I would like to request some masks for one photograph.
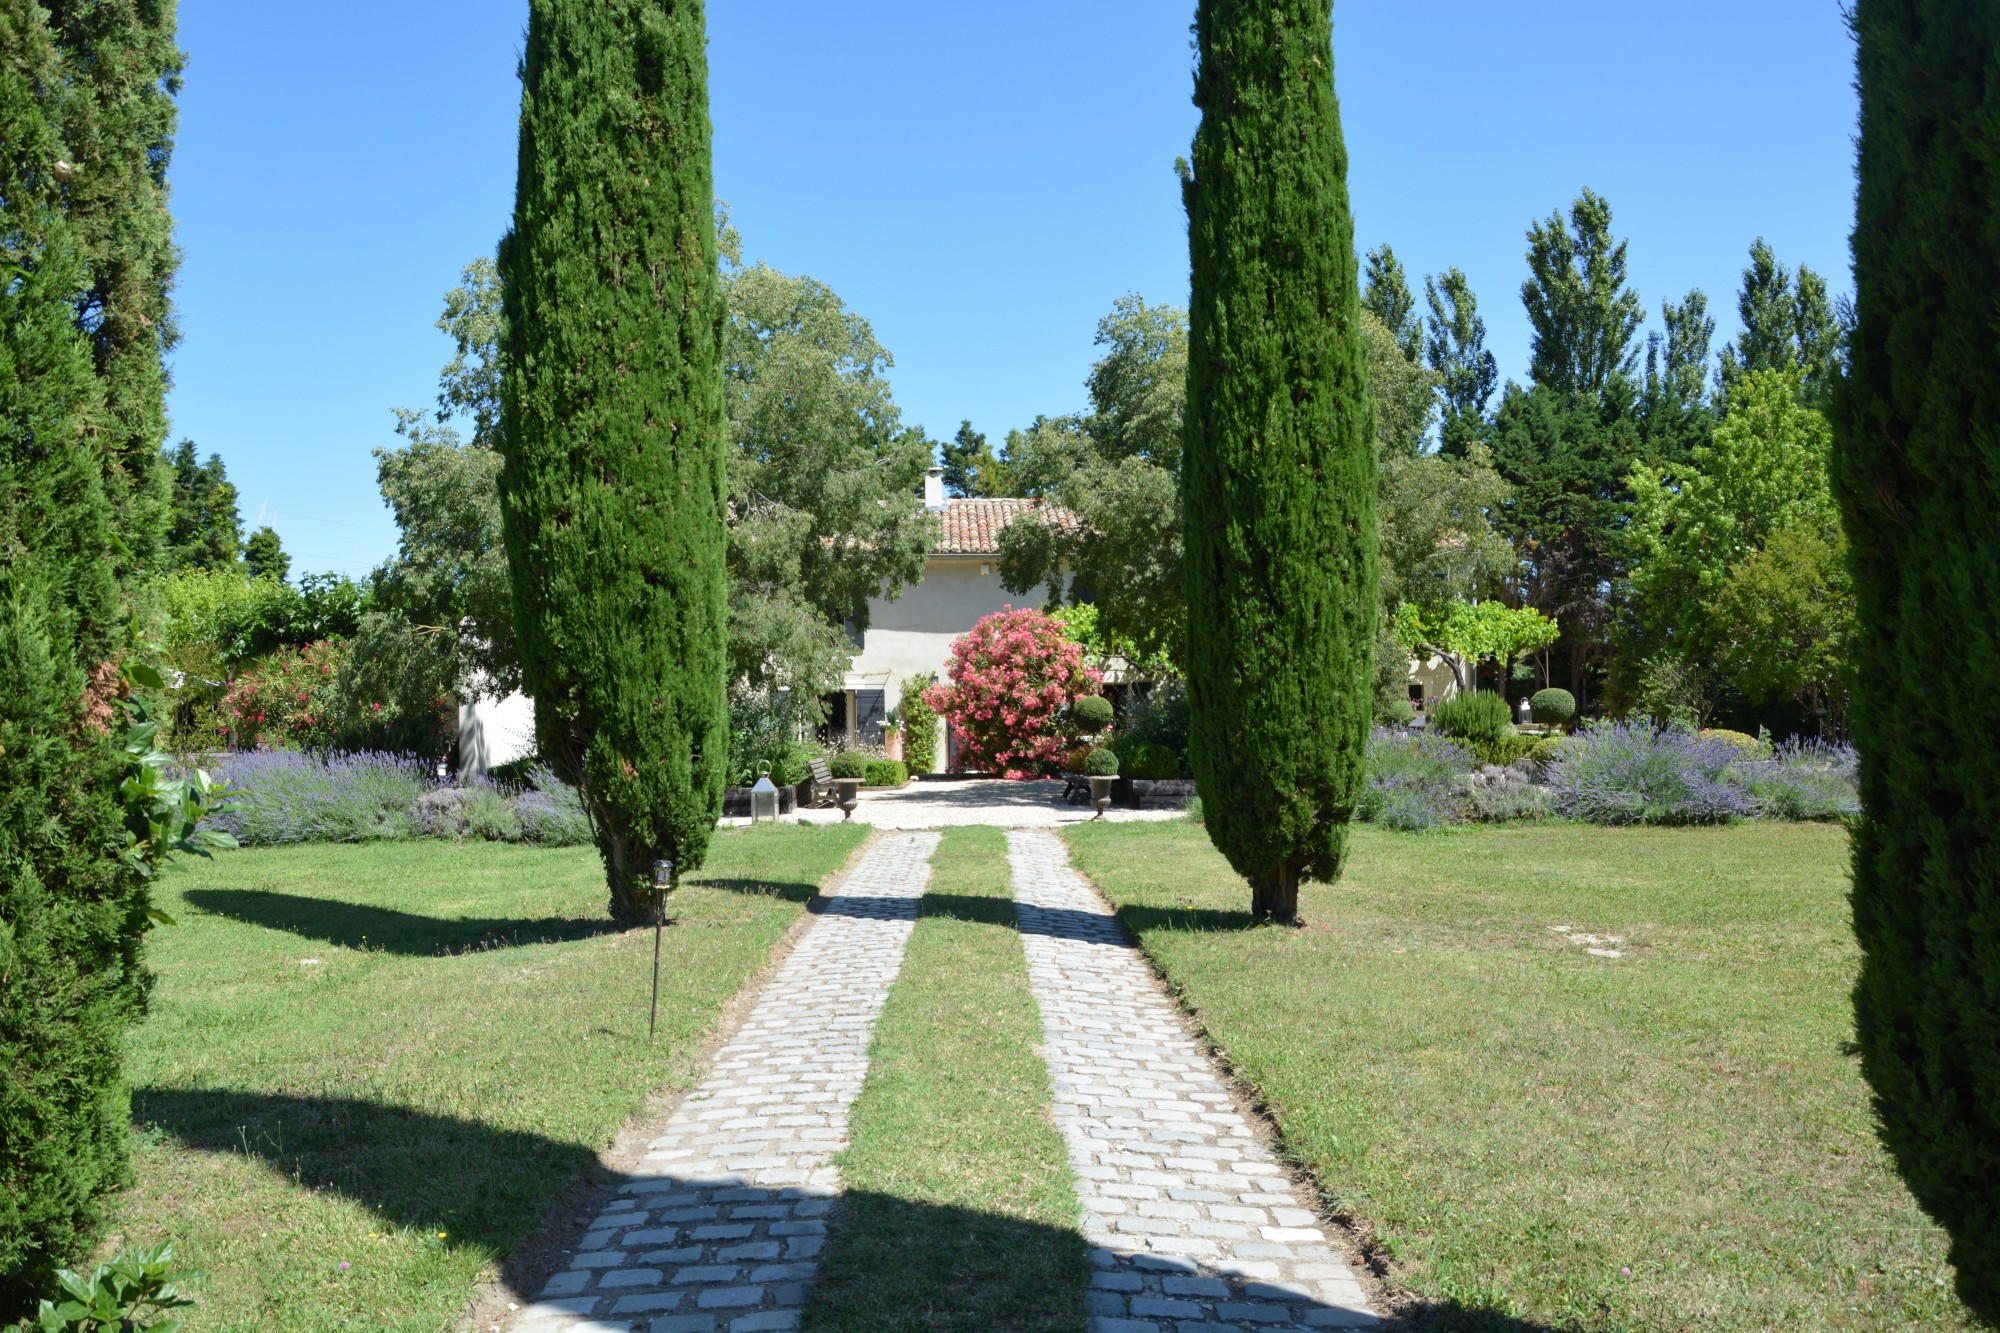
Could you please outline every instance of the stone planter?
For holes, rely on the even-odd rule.
[[[727,787],[724,794],[723,817],[738,818],[748,818],[752,816],[751,787]],[[792,814],[798,805],[798,790],[790,786],[780,786],[778,790],[780,815]]]
[[[863,778],[853,778],[837,777],[833,779],[836,790],[836,803],[843,813],[843,820],[850,820],[858,802],[858,797],[864,782]]]
[[[1115,775],[1089,775],[1088,779],[1091,795],[1091,802],[1095,811],[1094,819],[1102,819],[1112,803],[1113,789],[1118,780]]]

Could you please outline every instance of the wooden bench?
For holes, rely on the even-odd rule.
[[[833,804],[835,797],[834,781],[825,757],[814,757],[809,762],[809,775],[811,787],[810,800],[806,803],[811,807],[821,807]]]
[[[1065,771],[1062,775],[1064,786],[1062,800],[1066,803],[1091,803],[1091,788],[1088,776],[1080,773]]]

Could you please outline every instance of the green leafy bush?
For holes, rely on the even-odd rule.
[[[1116,776],[1119,771],[1119,761],[1116,753],[1102,746],[1090,751],[1084,761],[1083,772],[1090,776]]]
[[[1120,766],[1128,777],[1143,780],[1165,780],[1180,776],[1180,763],[1178,757],[1163,745],[1149,742],[1135,747]]]
[[[855,751],[842,751],[833,755],[828,762],[828,770],[834,778],[866,779],[869,761],[868,757]]]
[[[896,788],[905,785],[909,779],[909,768],[903,761],[889,760],[874,760],[866,763],[863,774],[866,786]]]
[[[1558,759],[1562,752],[1565,738],[1561,736],[1545,736],[1534,738],[1533,743],[1525,758],[1538,765],[1547,765]]]
[[[1576,700],[1569,691],[1557,688],[1548,688],[1536,692],[1531,699],[1532,716],[1536,722],[1546,725],[1565,726],[1574,719],[1576,712]]]
[[[1697,733],[1704,738],[1711,738],[1725,742],[1734,747],[1746,758],[1756,759],[1766,757],[1764,744],[1759,738],[1740,731],[1718,728],[1708,728]]]
[[[168,1311],[194,1303],[179,1293],[177,1281],[192,1275],[176,1271],[171,1242],[154,1247],[124,1252],[86,1276],[67,1269],[56,1274],[60,1298],[40,1300],[37,1314],[14,1326],[26,1333],[129,1333],[143,1329],[148,1333],[171,1333],[179,1327],[178,1317],[164,1317]]]
[[[1514,733],[1491,739],[1485,738],[1472,739],[1466,742],[1480,763],[1507,767],[1524,759],[1531,758],[1537,748],[1547,737]]]
[[[1074,700],[1071,706],[1071,714],[1079,733],[1089,735],[1100,735],[1111,727],[1114,719],[1114,710],[1110,700],[1100,695],[1085,695]]]
[[[1495,741],[1514,734],[1507,703],[1501,695],[1491,692],[1471,693],[1461,692],[1435,705],[1431,712],[1432,725],[1440,734],[1468,742]]]

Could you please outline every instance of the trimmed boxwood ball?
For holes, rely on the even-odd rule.
[[[1099,734],[1110,727],[1114,719],[1114,709],[1109,699],[1099,695],[1088,695],[1077,698],[1071,706],[1071,714],[1079,730],[1086,734]]]
[[[832,756],[828,761],[828,770],[834,778],[865,779],[868,775],[869,762],[864,755],[851,751],[843,751]]]
[[[1546,725],[1567,725],[1576,715],[1576,700],[1571,692],[1558,688],[1548,688],[1536,692],[1531,699],[1532,716],[1536,722]]]
[[[1119,771],[1119,763],[1117,755],[1113,751],[1100,747],[1092,750],[1084,760],[1084,773],[1089,776],[1116,776]]]
[[[892,760],[881,760],[865,763],[863,774],[866,786],[875,787],[900,788],[909,780],[909,770],[903,762]]]

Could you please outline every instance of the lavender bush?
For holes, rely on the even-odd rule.
[[[234,834],[243,845],[277,845],[307,842],[346,842],[405,837],[412,832],[412,810],[417,800],[436,786],[424,760],[376,752],[318,755],[288,749],[229,753],[218,758],[214,771],[233,788],[238,809],[212,819],[212,827]]]
[[[246,846],[318,842],[352,842],[409,836],[515,842],[560,846],[587,844],[591,836],[579,795],[543,765],[529,769],[529,787],[517,790],[478,776],[458,786],[440,785],[431,775],[430,762],[412,757],[373,753],[316,755],[287,749],[222,754],[211,767],[232,785],[237,808],[210,820],[208,827],[232,833]]]
[[[1755,802],[1733,780],[1729,770],[1742,756],[1727,740],[1699,736],[1677,729],[1660,730],[1643,721],[1594,724],[1571,736],[1549,767],[1549,781],[1558,809],[1566,815],[1599,824],[1713,824],[1757,812]]]
[[[1852,745],[1811,739],[1796,739],[1780,744],[1768,759],[1739,762],[1733,775],[1762,818],[1793,821],[1838,819],[1859,812],[1858,757]]]
[[[1467,812],[1469,799],[1466,781],[1475,766],[1471,753],[1448,739],[1429,732],[1405,732],[1378,727],[1370,741],[1368,757],[1368,781],[1356,814],[1361,820],[1396,829],[1424,829],[1459,822]]]
[[[571,846],[588,844],[593,840],[590,826],[579,791],[563,782],[546,764],[537,764],[528,771],[529,786],[516,797],[514,807],[524,840],[552,846]]]

